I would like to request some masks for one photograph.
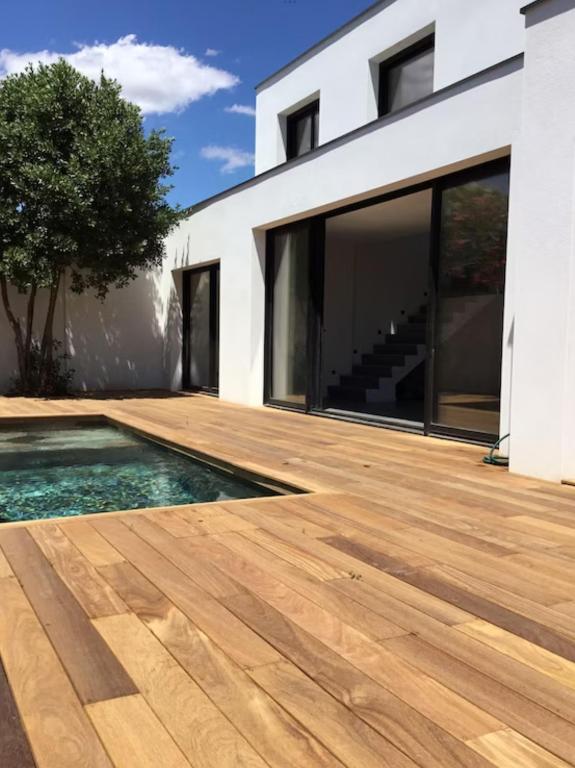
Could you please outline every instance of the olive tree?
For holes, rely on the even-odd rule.
[[[170,162],[171,140],[158,131],[144,132],[141,110],[121,97],[118,83],[102,75],[96,83],[62,60],[50,65],[29,66],[24,72],[6,77],[0,84],[0,291],[6,316],[13,332],[19,368],[18,390],[24,393],[51,393],[54,368],[54,316],[64,273],[69,276],[71,289],[79,294],[91,290],[103,301],[111,287],[124,287],[140,272],[161,263],[164,238],[182,214],[165,200],[170,187],[164,183],[174,170]],[[25,295],[26,310],[21,317],[10,301],[16,291]],[[44,317],[37,317],[38,297],[43,294]]]

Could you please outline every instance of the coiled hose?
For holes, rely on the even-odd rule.
[[[495,456],[495,451],[499,448],[501,443],[506,439],[510,437],[510,432],[496,441],[491,448],[489,454],[483,458],[483,463],[490,465],[499,466],[508,466],[510,460],[506,457],[500,456]]]

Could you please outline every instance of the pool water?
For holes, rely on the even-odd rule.
[[[0,522],[80,515],[119,510],[176,505],[275,495],[274,490],[239,477],[129,432],[109,425],[58,426],[42,424],[0,428]]]

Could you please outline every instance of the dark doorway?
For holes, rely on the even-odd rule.
[[[220,265],[214,264],[207,267],[185,271],[183,275],[183,387],[187,389],[200,390],[217,393],[219,382],[219,321]]]
[[[424,425],[427,324],[432,192],[427,189],[415,193],[327,218],[325,231],[324,302],[321,378],[322,408],[330,412],[351,412]]]

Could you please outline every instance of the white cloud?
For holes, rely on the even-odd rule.
[[[238,169],[252,165],[254,162],[254,155],[249,152],[232,147],[225,147],[214,145],[210,145],[201,149],[201,156],[206,159],[211,160],[222,161],[223,163],[220,168],[220,172],[226,174],[232,173]]]
[[[144,113],[165,113],[183,110],[191,103],[222,89],[229,89],[240,83],[239,78],[230,72],[201,63],[197,58],[171,46],[164,46],[138,42],[135,35],[130,34],[110,44],[79,45],[74,53],[62,53],[46,50],[28,53],[20,53],[7,49],[0,50],[0,78],[13,73],[22,71],[28,63],[42,62],[48,64],[62,57],[79,70],[94,80],[98,79],[101,71],[121,83],[123,95],[140,106]]]
[[[255,117],[256,113],[255,108],[249,105],[245,105],[233,104],[234,105],[225,108],[225,112]]]
[[[207,48],[204,55],[208,57],[216,57],[220,55],[221,51],[213,48]]]

